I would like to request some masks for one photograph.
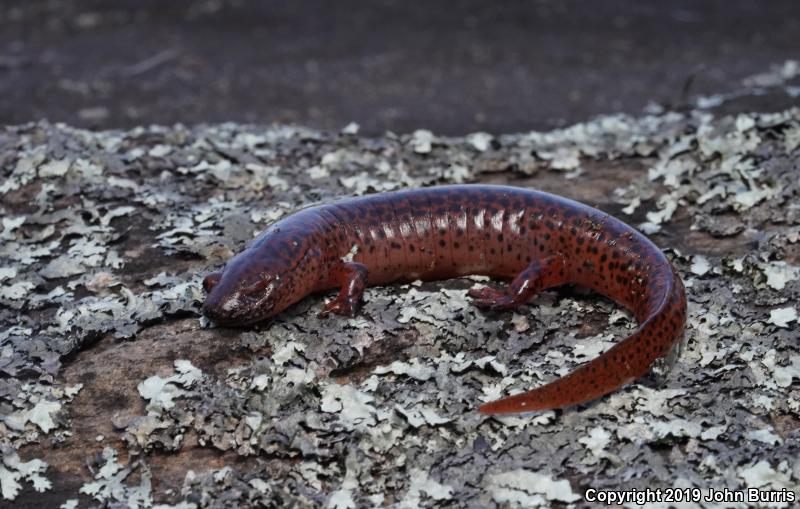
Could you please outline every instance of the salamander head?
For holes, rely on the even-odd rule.
[[[207,318],[221,325],[247,325],[265,320],[277,314],[309,293],[308,282],[310,273],[313,274],[314,257],[310,255],[310,250],[292,249],[281,242],[275,242],[268,245],[253,246],[230,260],[222,271],[209,274],[202,283],[207,295],[202,311]]]
[[[262,320],[272,316],[272,311],[275,307],[274,296],[279,279],[279,275],[269,272],[255,271],[238,266],[237,260],[233,259],[222,271],[209,274],[203,281],[203,287],[207,294],[202,311],[205,316],[215,322],[227,325],[242,325]]]

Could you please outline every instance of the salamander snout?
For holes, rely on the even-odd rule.
[[[275,307],[274,296],[276,282],[274,277],[262,275],[254,281],[246,281],[233,276],[226,271],[224,276],[219,272],[210,273],[202,282],[207,295],[201,311],[206,317],[219,324],[234,325],[243,325],[256,322],[271,316]]]

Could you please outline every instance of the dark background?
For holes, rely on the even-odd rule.
[[[548,128],[611,112],[639,113],[651,101],[680,109],[692,95],[735,90],[743,78],[800,55],[800,2],[743,0],[696,1],[620,0],[601,2],[577,1],[482,1],[436,2],[323,0],[292,2],[121,0],[110,1],[72,0],[3,0],[0,6],[0,124],[46,119],[95,128],[124,127],[151,123],[246,122],[288,122],[335,130],[354,120],[368,134],[429,128],[439,133],[461,134],[479,130],[506,132]],[[762,110],[778,106],[770,98],[752,99],[761,103],[742,107]],[[690,76],[694,76],[687,96],[684,89]]]

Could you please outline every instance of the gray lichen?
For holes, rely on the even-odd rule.
[[[740,490],[748,487],[799,490],[800,474],[800,348],[797,331],[800,294],[800,110],[717,117],[701,110],[638,117],[612,115],[547,133],[449,138],[421,130],[410,135],[361,138],[354,127],[333,134],[286,126],[148,127],[128,131],[90,132],[44,122],[5,128],[0,135],[2,230],[0,234],[0,451],[0,485],[4,499],[15,499],[24,482],[39,490],[48,489],[47,456],[23,461],[27,448],[44,437],[88,447],[96,437],[72,436],[70,417],[81,385],[64,383],[63,364],[79,368],[98,342],[109,346],[140,341],[143,332],[157,324],[185,322],[192,328],[168,340],[187,347],[174,354],[172,371],[149,371],[140,379],[115,382],[138,399],[124,415],[107,416],[117,433],[115,446],[94,443],[80,491],[82,503],[122,507],[222,507],[263,504],[337,508],[454,506],[463,507],[581,505],[585,489],[689,487]],[[606,349],[635,326],[631,317],[608,300],[576,291],[546,292],[517,313],[484,314],[471,306],[465,292],[474,285],[495,284],[479,278],[368,289],[364,311],[354,319],[316,317],[323,297],[310,297],[266,326],[245,331],[217,329],[198,317],[203,273],[224,261],[267,224],[300,207],[341,196],[450,182],[501,181],[558,191],[569,182],[573,198],[591,200],[649,233],[671,255],[687,286],[689,319],[683,350],[670,366],[597,402],[577,409],[511,417],[484,417],[473,411],[478,404],[552,380]],[[225,455],[227,465],[183,472],[181,485],[156,484],[155,455],[185,453],[190,442]],[[198,368],[190,347],[197,331],[208,332],[237,358],[224,370]],[[631,168],[600,200],[583,187],[605,163]]]

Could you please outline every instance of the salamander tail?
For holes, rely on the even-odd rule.
[[[567,407],[594,400],[623,386],[646,373],[656,359],[667,356],[671,350],[681,339],[686,317],[686,303],[683,285],[679,277],[675,276],[664,292],[664,297],[634,333],[592,361],[582,365],[566,376],[531,391],[490,402],[479,407],[480,412],[486,414],[508,414]]]

